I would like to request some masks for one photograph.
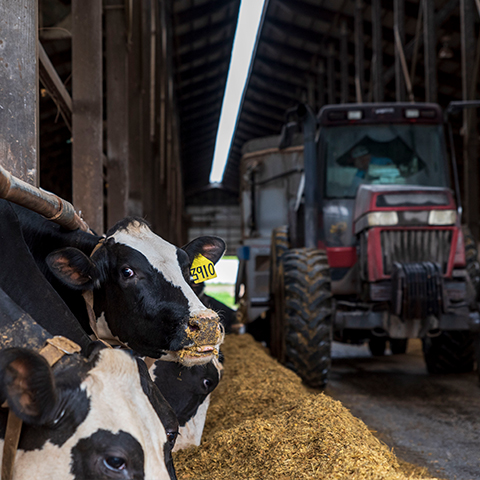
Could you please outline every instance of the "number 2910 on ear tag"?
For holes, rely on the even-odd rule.
[[[214,267],[214,263],[199,253],[194,259],[191,266],[190,271],[191,276],[195,284],[201,283],[207,280],[217,277],[217,275]]]

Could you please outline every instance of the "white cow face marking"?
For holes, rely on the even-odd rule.
[[[195,294],[185,278],[178,261],[176,247],[153,233],[147,225],[135,222],[125,230],[120,230],[114,233],[111,237],[117,242],[128,246],[142,253],[153,267],[164,276],[166,280],[176,287],[179,287],[187,300],[190,311],[190,316],[196,315],[206,310],[206,308]]]

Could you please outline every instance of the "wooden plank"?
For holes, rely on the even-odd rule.
[[[130,12],[132,29],[128,55],[128,82],[129,94],[128,103],[129,121],[128,125],[129,133],[128,145],[129,153],[129,186],[128,215],[144,216],[144,209],[142,195],[143,183],[143,150],[144,146],[142,140],[143,123],[142,106],[143,99],[142,92],[142,46],[141,42],[142,36],[141,5],[139,1],[134,1]]]
[[[71,97],[57,73],[42,45],[39,42],[38,46],[39,64],[39,77],[41,82],[57,106],[61,115],[70,131],[72,131],[72,101]]]
[[[142,200],[145,218],[152,224],[154,231],[156,227],[154,223],[154,213],[155,207],[152,200],[153,156],[153,146],[151,140],[151,126],[150,122],[151,116],[151,68],[152,38],[152,24],[153,10],[151,0],[146,0],[141,3],[141,16],[142,30],[141,47],[142,83],[141,87],[142,91],[142,148],[143,158],[142,165],[143,173]]]
[[[73,204],[94,231],[102,234],[104,230],[103,213],[103,120],[102,116],[103,108],[102,85],[102,3],[97,0],[72,0],[72,69],[73,73],[72,86],[73,114],[72,118],[73,136],[72,161]]]
[[[126,216],[128,212],[128,194],[129,190],[128,159],[129,150],[128,145],[128,83],[127,60],[127,20],[125,8],[118,8],[118,0],[105,0],[104,5],[106,48],[106,116],[107,136],[106,134],[107,160],[107,224],[111,226]]]
[[[434,0],[424,0],[423,6],[424,8],[424,48],[425,82],[426,96],[425,100],[428,102],[436,102],[438,95],[437,77],[436,46],[435,8],[435,4]]]
[[[340,55],[341,77],[341,103],[347,103],[349,99],[349,81],[348,64],[349,60],[348,55],[348,29],[347,24],[344,20],[341,25]]]
[[[355,83],[356,99],[358,103],[362,103],[364,94],[364,73],[365,69],[364,58],[364,45],[363,22],[363,0],[355,0],[355,18],[354,16],[355,23]]]
[[[405,81],[402,69],[400,54],[402,54],[396,44],[395,49],[395,80],[396,98],[397,102],[403,102],[406,100]],[[405,42],[405,9],[404,0],[394,0],[394,26],[397,30],[402,48],[404,48]]]
[[[333,44],[334,43],[330,43],[327,48],[327,92],[328,100],[329,104],[334,104],[336,101],[336,96],[335,73],[335,48]]]
[[[39,123],[38,104],[37,37],[38,8],[36,0],[0,0],[0,157],[0,164],[8,171],[27,183],[37,186],[39,181],[38,138]]]
[[[373,96],[374,102],[382,102],[384,99],[383,68],[382,30],[381,25],[382,27],[381,11],[380,0],[372,0],[372,43],[373,49],[372,68],[373,90]]]
[[[478,154],[477,115],[476,109],[464,109],[463,164],[463,177],[465,213],[465,219],[474,237],[478,240],[480,234],[479,229],[479,221],[480,217],[478,209],[479,200],[478,177],[479,177]],[[475,33],[475,19],[477,14],[473,0],[460,0],[461,39],[462,59],[462,92],[464,100],[474,100],[471,97],[471,88],[473,73],[473,66],[475,62],[475,46],[476,42]]]

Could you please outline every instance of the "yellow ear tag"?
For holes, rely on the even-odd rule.
[[[214,267],[214,263],[202,255],[198,253],[193,262],[190,269],[190,273],[193,280],[195,284],[201,283],[207,280],[217,277],[217,275]]]

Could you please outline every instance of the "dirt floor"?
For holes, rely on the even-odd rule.
[[[480,389],[476,373],[449,375],[431,375],[427,373],[423,357],[420,340],[410,340],[407,354],[372,357],[367,346],[356,346],[334,343],[332,351],[333,361],[327,393],[338,400],[356,416],[364,421],[400,458],[428,468],[432,475],[451,480],[475,480],[480,478]]]
[[[298,377],[271,358],[266,350],[249,335],[228,335],[223,349],[225,356],[225,376],[213,394],[201,446],[176,453],[174,458],[179,480],[193,479],[197,480],[210,479],[222,480],[235,479],[253,480],[322,479],[414,480],[435,478],[424,468],[418,467],[399,460],[390,447],[376,437],[365,423],[354,416],[338,401],[323,393],[310,391],[303,387]]]

